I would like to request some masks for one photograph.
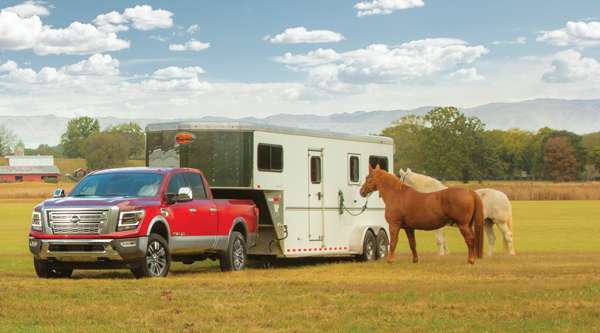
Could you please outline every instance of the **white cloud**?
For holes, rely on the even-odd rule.
[[[188,28],[186,32],[189,34],[194,34],[199,31],[199,26],[197,24],[193,24],[195,25],[192,25]]]
[[[477,70],[475,68],[472,68],[468,69],[461,69],[446,76],[444,78],[451,81],[462,82],[470,82],[485,81],[485,80],[484,76],[480,75],[477,74]]]
[[[271,39],[269,35],[263,38],[266,40],[270,40],[271,43],[315,43],[338,42],[345,39],[345,38],[342,34],[327,30],[319,30],[307,31],[307,29],[303,27],[298,27],[296,28],[289,28],[284,31],[284,33],[277,35]]]
[[[526,42],[526,37],[518,37],[516,40],[512,41],[495,41],[492,43],[493,45],[508,44],[514,45],[515,44],[525,44]]]
[[[459,63],[471,63],[489,51],[483,46],[467,46],[465,41],[454,39],[426,39],[407,43],[391,48],[386,45],[375,44],[363,49],[342,53],[338,53],[333,50],[326,50],[320,49],[304,55],[293,55],[289,53],[282,57],[273,58],[278,62],[284,63],[291,69],[308,73],[306,86],[315,89],[335,92],[354,91],[357,85],[373,83],[403,83],[427,82],[436,75],[454,69]],[[461,79],[480,80],[482,77],[471,71],[458,71],[454,77],[461,75]]]
[[[206,71],[199,66],[193,67],[180,68],[180,67],[171,66],[167,68],[156,70],[152,76],[155,78],[193,78],[200,74],[206,73]]]
[[[554,61],[552,63],[553,70],[544,74],[542,78],[544,81],[552,83],[572,83],[580,81],[585,81],[597,79],[600,79],[600,63],[596,60],[592,58],[582,58],[582,54],[572,49],[556,53]]]
[[[39,84],[46,85],[50,84],[63,83],[70,81],[68,75],[60,72],[51,67],[44,67],[38,73],[29,68],[21,69],[23,68],[12,68],[10,72],[7,74],[0,76],[0,80],[4,83],[22,85]]]
[[[171,44],[169,45],[169,49],[173,51],[184,51],[188,50],[199,51],[206,49],[210,47],[210,43],[203,43],[193,38],[192,39],[184,44]]]
[[[2,10],[0,13],[0,49],[15,50],[20,50],[32,48],[36,43],[42,29],[42,22],[38,16],[34,16],[27,18],[21,18],[15,13]]]
[[[110,76],[120,75],[119,69],[120,63],[118,59],[113,59],[110,55],[94,54],[86,60],[81,61],[75,64],[67,66],[63,66],[60,70],[60,72],[72,75],[87,75]]]
[[[200,93],[213,90],[215,89],[209,82],[200,82],[195,76],[194,78],[177,80],[163,81],[152,79],[138,83],[134,83],[122,82],[121,89],[145,93],[176,92],[198,92]]]
[[[591,22],[587,23],[583,22],[568,22],[565,28],[557,30],[544,32],[544,34],[537,37],[535,41],[542,42],[546,42],[555,46],[577,46],[579,47],[594,46],[600,45],[600,22]]]
[[[158,28],[169,28],[173,26],[173,21],[171,17],[174,13],[161,9],[153,10],[151,6],[147,5],[138,6],[132,8],[128,8],[121,14],[115,11],[105,14],[98,15],[93,21],[94,24],[98,25],[101,30],[109,32],[125,31],[127,27],[123,25],[132,22],[133,28],[146,31]]]
[[[44,1],[33,1],[29,0],[24,2],[21,4],[15,6],[9,7],[2,9],[3,11],[10,12],[17,14],[20,18],[28,18],[34,16],[47,16],[51,13],[44,5],[43,7]]]
[[[42,30],[36,44],[33,48],[35,53],[39,55],[58,54],[87,54],[121,50],[130,47],[130,42],[124,40],[118,39],[116,33],[106,33],[99,30],[91,24],[83,24],[79,22],[73,22],[70,26],[64,29],[52,29],[45,26]]]
[[[164,42],[170,39],[168,38],[162,37],[160,36],[152,35],[147,38],[154,39],[155,39],[159,41]]]
[[[360,2],[353,7],[359,10],[357,15],[358,17],[370,15],[391,14],[393,11],[411,8],[424,6],[424,2],[421,0],[376,0],[369,2]]]

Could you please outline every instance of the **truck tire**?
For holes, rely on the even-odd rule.
[[[38,277],[43,278],[68,278],[72,276],[73,270],[71,269],[67,269],[57,270],[41,268],[41,266],[39,262],[41,260],[34,257],[34,267]]]
[[[138,268],[130,270],[137,279],[148,277],[152,278],[161,277],[166,277],[169,271],[171,259],[169,247],[166,241],[162,236],[152,233],[148,238],[148,243],[145,256],[141,260],[141,266]]]
[[[220,267],[222,271],[241,271],[245,268],[247,261],[246,243],[241,233],[235,231],[231,233],[231,234],[226,252],[220,255],[219,259],[220,263]]]
[[[388,251],[389,241],[386,232],[382,229],[381,229],[378,234],[376,238],[376,259],[386,259],[388,256]]]
[[[374,261],[376,257],[376,246],[375,237],[371,231],[370,230],[365,233],[365,235],[363,245],[363,253],[357,256],[357,260],[363,262],[367,262]]]

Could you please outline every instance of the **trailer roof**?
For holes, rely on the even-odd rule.
[[[180,122],[172,122],[148,124],[145,129],[146,133],[166,131],[166,130],[183,131],[201,130],[208,131],[232,131],[255,132],[265,132],[326,138],[367,142],[378,143],[393,145],[393,139],[386,137],[361,135],[324,131],[280,126],[260,124],[248,122],[234,121],[182,121]]]

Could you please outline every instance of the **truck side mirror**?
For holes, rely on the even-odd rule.
[[[57,198],[61,198],[66,196],[65,191],[64,189],[57,189],[56,191],[55,189],[54,196],[52,197]]]
[[[190,187],[182,187],[179,189],[178,198],[177,202],[188,202],[193,200],[193,196],[192,191]]]

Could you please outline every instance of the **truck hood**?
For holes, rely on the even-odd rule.
[[[69,197],[49,199],[45,201],[37,207],[70,207],[77,206],[75,207],[106,206],[111,206],[128,207],[140,205],[143,202],[154,201],[158,201],[158,198],[152,197],[122,197],[117,196],[113,197]]]

